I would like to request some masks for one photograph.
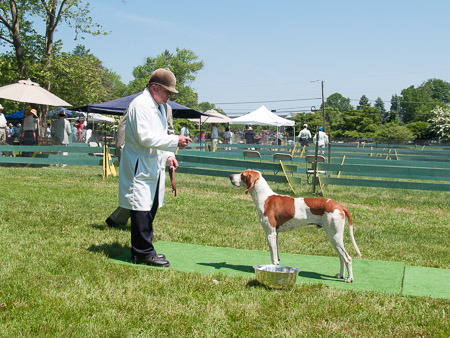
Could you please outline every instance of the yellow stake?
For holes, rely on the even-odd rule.
[[[286,179],[293,193],[295,194],[295,192],[292,186],[286,173],[283,165],[281,160],[280,159],[280,164],[281,166]]]

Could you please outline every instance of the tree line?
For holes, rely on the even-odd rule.
[[[133,68],[133,80],[124,85],[118,74],[104,66],[102,61],[81,44],[69,52],[63,50],[63,42],[56,38],[58,27],[64,25],[71,27],[76,38],[86,35],[104,35],[108,34],[90,15],[89,4],[82,0],[0,0],[0,45],[8,48],[0,54],[0,86],[7,85],[28,78],[75,106],[103,102],[139,92],[144,89],[152,72],[159,67],[168,67],[176,74],[178,94],[174,95],[171,100],[200,111],[215,109],[224,113],[220,108],[208,102],[198,102],[198,95],[191,86],[197,75],[204,68],[204,63],[192,50],[177,48],[174,53],[167,50],[156,56],[147,58],[144,63]],[[388,139],[394,136],[402,140],[439,138],[444,140],[449,138],[449,127],[450,115],[448,106],[450,98],[450,83],[439,79],[430,79],[417,87],[411,86],[401,91],[401,95],[392,95],[390,110],[387,110],[381,98],[377,98],[372,107],[366,95],[362,96],[357,107],[352,106],[349,99],[336,92],[327,98],[324,105],[327,130],[333,138],[357,139],[362,137],[369,138]],[[318,111],[306,114],[298,114],[295,118],[297,131],[304,122],[314,127],[322,124],[322,107]],[[4,100],[5,113],[19,111],[21,103]],[[48,107],[36,107],[39,111],[42,131],[44,130],[48,116]],[[43,23],[43,32],[36,31],[35,21]],[[179,129],[184,121],[176,121],[175,127]]]
[[[325,101],[325,119],[328,133],[335,139],[369,139],[409,141],[434,139],[443,140],[448,140],[450,135],[448,125],[450,121],[450,83],[440,79],[429,79],[417,87],[411,86],[401,91],[401,95],[393,95],[390,104],[390,108],[386,109],[384,101],[379,97],[371,104],[369,98],[364,95],[360,98],[359,103],[355,108],[351,104],[351,100],[338,93],[331,94]],[[318,110],[310,114],[298,114],[295,118],[299,125],[306,123],[312,126],[318,126],[323,124],[323,105]]]

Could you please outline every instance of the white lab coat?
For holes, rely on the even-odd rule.
[[[328,145],[329,141],[328,137],[325,132],[321,131],[320,131],[314,136],[313,141],[316,145],[317,142],[319,147],[326,147],[324,146]],[[317,140],[316,141],[316,136],[319,139]]]
[[[178,144],[178,135],[167,135],[167,123],[163,105],[159,105],[163,113],[158,110],[158,106],[147,88],[143,93],[135,98],[129,105],[126,119],[125,138],[125,145],[121,156],[119,184],[119,206],[126,209],[145,211],[151,210],[155,196],[158,177],[160,181],[158,194],[159,208],[164,204],[165,178],[165,171],[166,161],[169,156],[173,156]]]

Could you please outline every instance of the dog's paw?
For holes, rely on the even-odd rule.
[[[345,282],[348,283],[352,283],[354,281],[353,277],[349,278],[345,278]]]
[[[339,273],[335,275],[335,278],[342,279],[345,277],[341,274]]]

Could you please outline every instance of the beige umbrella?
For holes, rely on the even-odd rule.
[[[30,103],[53,106],[72,106],[70,104],[43,88],[39,86],[40,85],[29,80],[20,80],[16,83],[0,87],[0,98],[16,101]]]
[[[189,119],[190,121],[195,122],[200,122],[201,124],[206,123],[228,123],[233,120],[232,119],[214,110],[208,110],[204,113],[206,114],[213,115],[211,116],[201,116],[201,120],[198,118],[193,119]]]

